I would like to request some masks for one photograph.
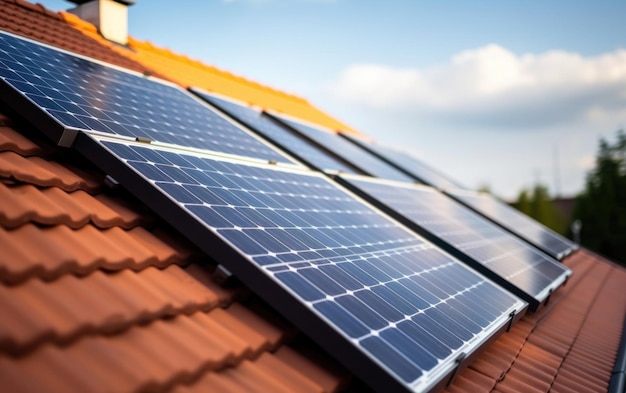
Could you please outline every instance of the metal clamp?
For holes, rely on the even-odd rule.
[[[467,357],[467,353],[463,352],[455,359],[456,367],[452,373],[445,387],[449,387],[452,383],[461,370],[461,367]]]
[[[142,143],[150,144],[153,141],[149,138],[145,137],[137,137],[136,136],[135,141]]]

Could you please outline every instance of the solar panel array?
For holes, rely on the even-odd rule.
[[[16,111],[23,111],[25,106],[42,111],[56,120],[55,125],[61,125],[52,137],[59,141],[67,128],[94,131],[131,137],[147,138],[155,141],[280,162],[291,162],[286,156],[274,150],[262,141],[241,129],[180,88],[61,51],[30,41],[0,32],[0,86],[3,81],[22,94],[13,96],[10,104],[14,105]]]
[[[465,189],[465,187],[406,153],[384,146],[366,141],[364,139],[345,134],[340,134],[345,138],[351,141],[359,146],[393,165],[422,183],[441,189]]]
[[[379,391],[419,391],[439,387],[473,353],[525,312],[527,304],[455,258],[456,247],[447,253],[318,172],[291,165],[272,165],[293,161],[190,94],[170,84],[131,73],[8,34],[0,33],[0,91],[3,102],[62,144],[70,145],[110,175],[228,270]],[[249,108],[209,97],[208,101],[301,159],[315,168],[357,172],[410,183],[414,177],[338,135],[288,120],[272,120]],[[542,276],[521,273],[521,261],[508,273],[503,264],[489,260],[503,250],[488,246],[464,226],[465,214],[449,215],[455,224],[427,215],[423,218],[467,254],[474,244],[487,263],[517,285],[517,276],[526,277],[529,292],[542,294]],[[500,234],[488,226],[477,226],[480,234],[500,243]],[[507,244],[514,256],[530,258],[531,253],[513,247],[513,242]],[[549,271],[539,262],[532,267],[547,276]],[[450,208],[431,199],[434,210]]]
[[[319,170],[332,170],[341,171],[347,173],[359,173],[356,169],[340,159],[315,146],[311,145],[311,143],[284,127],[279,125],[261,112],[252,108],[224,99],[208,93],[198,88],[194,88],[190,90],[201,98],[220,109],[245,126],[261,135],[275,145],[290,153],[293,156],[298,158],[309,167]]]
[[[279,288],[298,300],[293,321],[315,337],[317,331],[329,325],[342,340],[340,345],[359,348],[358,352],[385,370],[405,389],[421,389],[434,383],[430,375],[455,368],[454,361],[460,354],[473,352],[479,342],[507,324],[511,312],[522,310],[526,306],[518,299],[341,188],[319,172],[289,170],[234,161],[215,160],[209,157],[114,141],[101,141],[108,154],[88,142],[79,142],[78,149],[104,167],[131,190],[136,186],[145,203],[166,215],[180,218],[168,220],[191,239],[200,236],[199,246],[239,277],[247,277],[251,268],[255,273],[247,283],[259,294],[268,293],[289,303],[289,299]],[[216,247],[211,235],[238,251],[238,258],[232,254],[222,255],[225,246]],[[204,227],[206,233],[188,222],[190,216]],[[308,324],[306,313],[310,313],[316,317]],[[269,278],[274,285],[263,283],[262,278]]]
[[[367,196],[371,197],[388,208],[389,212],[409,226],[418,229],[420,233],[431,234],[430,238],[464,260],[482,265],[482,271],[502,285],[510,287],[519,296],[530,303],[533,310],[572,274],[570,269],[459,203],[440,192],[427,187],[360,177],[344,177],[344,180]]]
[[[462,203],[478,212],[492,221],[547,253],[553,257],[560,260],[577,248],[576,244],[513,208],[498,200],[494,197],[490,195],[471,191],[447,190],[446,192]]]
[[[410,182],[415,182],[415,179],[411,177],[380,159],[365,151],[334,132],[327,131],[282,117],[272,115],[272,118],[298,132],[317,144],[339,156],[346,158],[351,164],[360,169],[361,174],[374,176],[386,179]]]

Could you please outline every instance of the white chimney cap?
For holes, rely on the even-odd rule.
[[[102,36],[111,41],[124,45],[128,43],[128,12],[127,7],[136,3],[131,0],[69,0],[79,6],[67,11],[76,15],[82,19],[95,25]]]

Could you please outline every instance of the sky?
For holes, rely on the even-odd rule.
[[[488,186],[496,195],[514,200],[520,191],[539,183],[546,185],[552,195],[573,196],[583,190],[586,175],[593,167],[600,137],[613,141],[617,130],[626,126],[626,1],[548,1],[348,0],[138,0],[129,10],[129,31],[131,35],[245,77],[304,98],[327,113],[380,142],[407,151],[470,188]],[[37,0],[52,10],[69,9],[73,4],[59,0]]]

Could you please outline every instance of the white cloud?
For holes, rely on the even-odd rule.
[[[543,53],[518,55],[496,44],[491,44],[480,48],[464,51],[455,55],[445,64],[428,68],[397,68],[376,64],[355,64],[345,69],[331,88],[335,97],[347,102],[370,108],[390,109],[396,112],[409,112],[420,117],[452,124],[460,124],[487,127],[532,128],[563,124],[574,121],[613,117],[623,114],[626,107],[626,50],[621,49],[594,57],[584,57],[579,54],[556,50]]]

